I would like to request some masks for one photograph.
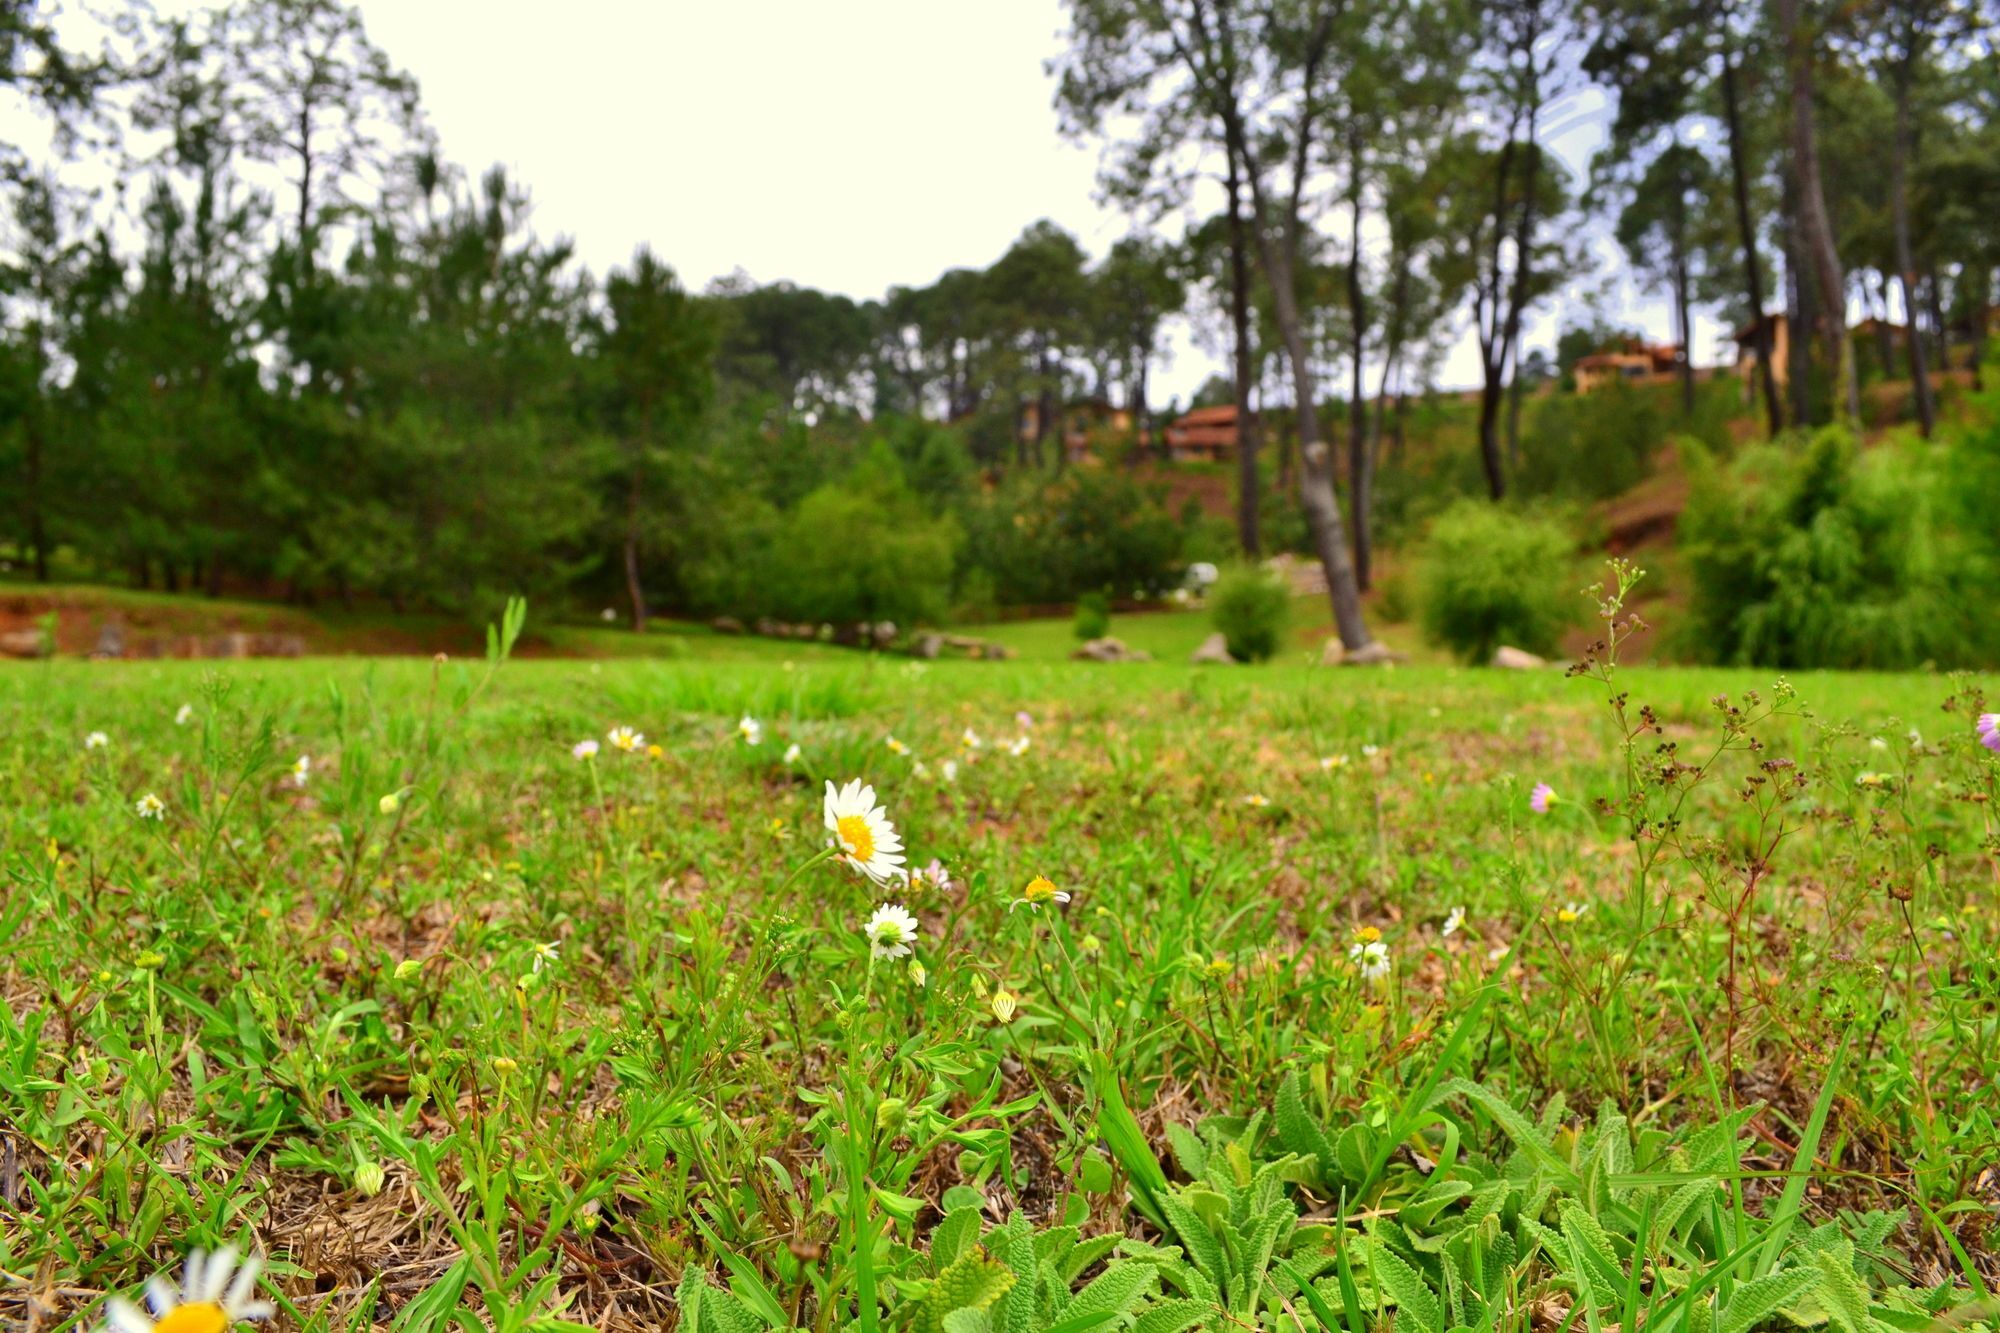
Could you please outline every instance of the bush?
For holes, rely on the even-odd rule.
[[[1107,469],[1072,469],[1059,476],[1023,475],[968,504],[963,512],[968,539],[965,548],[968,564],[988,571],[997,600],[1004,605],[1039,605],[1071,602],[1085,592],[1109,590],[1113,595],[1159,595],[1182,582],[1189,521],[1164,509],[1164,488],[1143,487],[1125,474]]]
[[[1963,511],[1951,466],[1977,453],[1976,441],[1945,449],[1906,439],[1861,454],[1848,432],[1828,427],[1802,448],[1797,439],[1756,446],[1726,468],[1699,454],[1691,457],[1694,485],[1680,527],[1692,587],[1689,619],[1681,636],[1683,649],[1701,661],[1781,667],[1904,669],[1930,663],[1946,667],[1984,663],[1997,645],[1980,613],[1995,585],[1992,552],[1979,541],[1988,516]]]
[[[1572,538],[1561,524],[1545,516],[1502,508],[1485,501],[1462,500],[1435,519],[1419,559],[1417,574],[1422,629],[1428,641],[1447,647],[1466,662],[1484,662],[1502,643],[1542,654],[1553,653],[1577,603],[1571,572]]]
[[[1109,606],[1104,595],[1098,591],[1082,594],[1076,605],[1072,628],[1074,636],[1080,640],[1090,640],[1104,637],[1109,630],[1110,620]]]
[[[1588,395],[1558,394],[1536,402],[1524,423],[1520,463],[1514,479],[1520,494],[1530,496],[1560,496],[1587,500],[1609,498],[1633,487],[1650,473],[1652,456],[1671,431],[1672,421],[1657,390],[1630,386],[1615,381]]]
[[[1240,661],[1262,662],[1276,655],[1289,622],[1292,598],[1291,590],[1282,578],[1258,566],[1237,566],[1224,571],[1209,594],[1212,622],[1223,635],[1230,654]]]

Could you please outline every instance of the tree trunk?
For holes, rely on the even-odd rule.
[[[1236,411],[1238,503],[1237,514],[1240,544],[1245,555],[1254,559],[1261,553],[1260,526],[1261,485],[1258,470],[1258,440],[1255,420],[1249,409],[1253,382],[1249,300],[1249,242],[1242,210],[1242,186],[1234,153],[1228,155],[1229,232],[1234,395]]]
[[[1482,462],[1489,487],[1490,498],[1497,501],[1505,496],[1505,475],[1499,440],[1498,419],[1502,393],[1502,368],[1494,365],[1486,371],[1481,390],[1479,425],[1479,438]]]
[[[1535,224],[1535,194],[1539,161],[1537,130],[1540,105],[1538,75],[1528,114],[1523,200],[1515,240],[1515,268],[1507,315],[1501,360],[1504,365],[1511,359],[1513,370],[1510,387],[1507,432],[1507,446],[1510,463],[1518,464],[1522,358],[1520,342],[1520,330],[1531,278]]]
[[[1890,331],[1890,311],[1887,298],[1887,277],[1878,272],[1873,287],[1876,323],[1875,337],[1878,366],[1883,377],[1887,378],[1894,374],[1895,360],[1893,341]]]
[[[1813,101],[1812,38],[1801,12],[1801,0],[1775,0],[1780,29],[1785,35],[1789,85],[1793,167],[1798,218],[1803,235],[1799,238],[1817,282],[1820,322],[1834,384],[1835,408],[1850,426],[1859,429],[1860,415],[1852,345],[1845,328],[1846,291],[1825,197],[1817,139],[1816,112]]]
[[[1930,438],[1936,425],[1923,337],[1918,327],[1914,261],[1911,245],[1906,163],[1913,149],[1911,128],[1909,78],[1905,72],[1896,79],[1894,141],[1891,157],[1891,215],[1898,274],[1905,310],[1907,350],[1920,435]]]
[[[1693,360],[1689,286],[1690,282],[1688,259],[1685,237],[1685,196],[1677,190],[1673,202],[1671,239],[1679,352],[1678,356],[1683,418],[1692,420],[1696,407],[1696,389]]]
[[[1949,327],[1945,319],[1941,292],[1942,286],[1934,258],[1928,266],[1927,292],[1933,326],[1937,340],[1937,366],[1940,372],[1948,372],[1950,368],[1949,351]],[[1912,320],[1912,333],[1916,332]]]
[[[1800,426],[1809,426],[1815,423],[1811,389],[1811,330],[1816,327],[1817,319],[1814,285],[1805,275],[1797,226],[1788,221],[1785,233],[1787,293],[1792,334],[1789,340],[1789,389],[1791,400],[1791,419]],[[1785,173],[1785,194],[1788,220],[1796,213],[1791,203],[1795,188],[1790,173]]]
[[[1734,61],[1730,51],[1724,50],[1721,77],[1738,236],[1744,254],[1746,289],[1758,373],[1767,410],[1768,433],[1774,436],[1783,428],[1783,414],[1777,388],[1770,328],[1767,324],[1763,304],[1763,281],[1758,241],[1749,206],[1748,173],[1742,141],[1742,130]]]
[[[1349,496],[1356,582],[1364,592],[1371,586],[1372,540],[1370,517],[1372,470],[1366,430],[1365,371],[1364,358],[1367,312],[1361,273],[1362,169],[1359,121],[1350,123],[1349,140],[1352,185],[1350,204],[1350,253],[1346,284],[1351,330],[1351,380],[1349,410]]]

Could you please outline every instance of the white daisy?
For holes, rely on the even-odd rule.
[[[552,966],[559,961],[560,940],[535,944],[533,951],[532,970],[537,973],[541,972],[545,966]]]
[[[974,730],[969,727],[962,732],[961,739],[961,744],[967,751],[974,751],[983,747],[983,741]]]
[[[863,927],[873,958],[887,960],[906,956],[911,952],[910,945],[917,939],[918,927],[916,919],[901,904],[886,904],[875,909]]]
[[[885,736],[884,743],[893,753],[900,755],[907,755],[910,751],[909,746],[892,735]]]
[[[163,1275],[155,1275],[146,1282],[146,1296],[153,1318],[122,1297],[112,1296],[106,1304],[107,1329],[112,1333],[224,1333],[239,1321],[266,1320],[276,1313],[270,1302],[252,1299],[263,1262],[261,1256],[250,1255],[238,1270],[236,1249],[226,1246],[209,1256],[195,1250],[187,1256],[180,1291]]]
[[[177,726],[185,726],[193,719],[194,711],[191,704],[183,703],[174,715],[174,721]]]
[[[876,804],[874,789],[856,779],[837,789],[831,781],[826,781],[823,806],[825,825],[843,859],[877,884],[885,884],[906,878],[902,842],[884,809]]]
[[[1452,908],[1442,926],[1442,936],[1449,937],[1463,927],[1466,917],[1466,912],[1463,906]]]
[[[737,729],[741,738],[746,745],[755,746],[761,744],[763,737],[763,728],[761,723],[753,717],[746,714],[740,718]],[[792,762],[798,748],[795,744],[787,753],[786,762]]]
[[[789,765],[798,763],[802,755],[801,746],[797,743],[792,743],[783,754],[783,762]]]
[[[1025,906],[1031,911],[1039,911],[1042,906],[1054,903],[1066,904],[1071,901],[1071,895],[1058,889],[1047,877],[1037,875],[1023,890],[1021,896],[1010,905],[1010,911]]]
[[[1266,808],[1270,803],[1269,799],[1260,793],[1252,793],[1242,798],[1244,804],[1253,808]]]
[[[302,788],[309,782],[312,765],[310,754],[300,754],[292,765],[292,775],[295,785]]]
[[[644,736],[629,726],[619,725],[612,728],[607,734],[607,739],[615,748],[629,753],[640,749],[644,743]]]
[[[955,783],[958,777],[959,767],[956,761],[951,759],[946,759],[940,763],[940,775],[943,781],[948,784]]]
[[[1345,753],[1321,757],[1318,764],[1322,770],[1330,772],[1348,766],[1349,758]]]
[[[135,804],[136,812],[140,818],[157,820],[163,817],[165,806],[163,801],[156,794],[149,792],[139,797]]]
[[[1363,977],[1368,980],[1375,980],[1387,974],[1390,968],[1390,958],[1388,946],[1378,939],[1364,942],[1358,942],[1350,947],[1349,957],[1359,968]]]
[[[85,750],[92,750],[105,747],[109,742],[108,734],[100,730],[89,732],[85,739]]]
[[[574,745],[571,752],[573,757],[578,760],[585,760],[592,759],[599,753],[599,743],[593,739],[585,739]]]
[[[1024,734],[1008,744],[1007,748],[1010,754],[1017,757],[1026,753],[1030,746],[1030,737]]]
[[[1572,924],[1579,920],[1588,910],[1589,904],[1572,901],[1557,910],[1556,915],[1557,921],[1562,924]]]

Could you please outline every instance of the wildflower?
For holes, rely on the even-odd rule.
[[[907,967],[907,974],[912,984],[921,990],[927,986],[927,972],[924,966],[919,960],[912,958]]]
[[[1531,791],[1530,802],[1531,809],[1538,814],[1546,814],[1552,806],[1559,803],[1562,799],[1547,782],[1537,782]]]
[[[1243,803],[1250,807],[1260,809],[1266,807],[1270,804],[1269,799],[1260,793],[1253,793],[1243,797]]]
[[[948,887],[950,880],[949,872],[939,859],[934,858],[931,862],[912,876],[913,886],[922,886],[938,890],[942,890]]]
[[[1390,957],[1388,946],[1381,940],[1379,930],[1373,927],[1363,927],[1355,932],[1354,940],[1348,951],[1349,960],[1359,968],[1364,979],[1372,981],[1386,975],[1390,968]]]
[[[910,747],[892,735],[886,735],[884,743],[892,752],[898,755],[909,755]]]
[[[210,1255],[194,1250],[187,1255],[181,1287],[178,1291],[164,1274],[156,1274],[146,1282],[146,1298],[158,1322],[123,1297],[113,1296],[106,1305],[107,1329],[112,1333],[224,1333],[237,1322],[269,1319],[276,1311],[270,1302],[252,1299],[263,1262],[261,1256],[250,1255],[238,1270],[236,1249],[226,1246]]]
[[[302,788],[308,783],[312,765],[310,754],[300,754],[292,766],[292,777],[295,785]]]
[[[532,972],[539,973],[546,967],[551,967],[559,961],[560,940],[536,944],[533,949]]]
[[[1017,725],[1024,731],[1031,729],[1034,724],[1033,716],[1025,711],[1017,711],[1015,718]]]
[[[139,797],[135,804],[136,812],[140,818],[156,820],[163,818],[165,804],[156,794],[149,792]]]
[[[1318,764],[1323,771],[1329,772],[1344,768],[1350,763],[1349,758],[1345,753],[1321,757]]]
[[[1857,774],[1853,782],[1856,787],[1866,789],[1880,789],[1893,786],[1895,779],[1893,774],[1874,772],[1863,772]]]
[[[1229,974],[1233,969],[1233,964],[1231,960],[1216,955],[1205,965],[1205,973],[1212,979],[1219,979]]]
[[[786,842],[790,840],[793,832],[782,817],[772,817],[767,822],[767,831],[774,840],[781,842]]]
[[[599,751],[599,743],[593,739],[585,739],[575,744],[571,751],[573,758],[580,761],[594,759]]]
[[[784,764],[791,765],[798,763],[802,755],[801,746],[796,742],[789,745],[782,757]]]
[[[879,885],[906,878],[902,843],[885,810],[876,804],[874,789],[856,779],[837,789],[831,781],[826,781],[823,806],[825,826],[833,836],[832,841],[847,862]]]
[[[1030,737],[1024,734],[1008,744],[1007,748],[1011,756],[1018,757],[1025,754],[1030,746]]]
[[[663,747],[657,743],[653,743],[646,746],[646,754],[649,759],[659,759],[663,757],[664,753]]]
[[[1380,747],[1373,744],[1366,744],[1361,747],[1361,753],[1364,758],[1372,759],[1379,755],[1380,751]]]
[[[85,750],[92,750],[105,747],[109,742],[108,734],[100,730],[89,732],[85,739]]]
[[[1588,904],[1573,902],[1568,902],[1556,912],[1557,921],[1562,924],[1574,924],[1588,911]]]
[[[1976,729],[1981,746],[2000,754],[2000,713],[1984,713],[1978,719]]]
[[[1450,937],[1463,927],[1466,917],[1466,912],[1463,905],[1452,909],[1448,914],[1443,924],[1441,933],[1443,937]]]
[[[178,726],[185,726],[194,718],[194,711],[191,704],[183,703],[176,712],[174,716],[174,723]]]
[[[921,760],[913,760],[912,775],[919,779],[927,777],[929,773],[928,766]]]
[[[1010,911],[1024,906],[1035,912],[1048,903],[1069,903],[1072,895],[1057,889],[1055,885],[1045,877],[1038,875],[1023,890],[1021,896],[1010,905]]]
[[[1883,738],[1878,736],[1870,739],[1869,744],[1870,749],[1879,752],[1884,752],[1888,750],[1889,746],[1887,741]]]
[[[1501,943],[1489,950],[1487,955],[1488,961],[1496,963],[1506,958],[1511,952],[1511,946],[1505,943]]]
[[[630,753],[642,747],[644,743],[644,736],[628,726],[620,725],[612,728],[607,734],[607,738],[615,748]]]
[[[996,1021],[1005,1024],[1011,1023],[1018,1009],[1019,997],[1002,988],[994,993],[990,1001],[990,1009]]]
[[[763,737],[763,728],[761,722],[747,714],[740,718],[737,727],[739,735],[745,744],[753,747],[761,744]]]
[[[952,784],[956,782],[959,770],[957,762],[951,759],[946,759],[940,763],[940,777],[946,784]]]
[[[378,802],[378,810],[385,816],[394,814],[400,808],[400,794],[392,792],[381,797]]]
[[[876,959],[893,959],[910,955],[910,944],[917,938],[918,930],[916,919],[900,904],[886,904],[875,909],[864,925],[864,933],[868,940],[872,957]]]
[[[975,751],[983,747],[983,741],[974,730],[969,727],[962,732],[960,740],[961,746],[968,751]]]
[[[1923,746],[1923,741],[1920,731],[1913,727],[1907,732],[1907,739],[1911,750],[1921,750]]]

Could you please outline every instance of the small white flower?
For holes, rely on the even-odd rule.
[[[842,859],[876,883],[885,884],[906,879],[902,841],[883,808],[876,804],[874,789],[856,779],[837,789],[830,780],[825,783],[823,810],[825,825]]]
[[[940,890],[947,888],[950,882],[949,872],[939,859],[934,858],[927,866],[915,872],[912,877],[913,886],[920,886]]]
[[[226,1246],[209,1256],[198,1250],[188,1254],[179,1291],[164,1274],[156,1274],[146,1282],[146,1299],[159,1323],[121,1296],[110,1297],[105,1310],[108,1333],[224,1333],[238,1322],[264,1320],[276,1313],[272,1303],[253,1299],[262,1265],[262,1256],[250,1255],[237,1270],[237,1250]]]
[[[1907,739],[1911,750],[1919,750],[1923,748],[1923,740],[1918,729],[1912,727],[1907,734]]]
[[[783,762],[788,765],[797,764],[802,756],[802,750],[800,745],[795,742],[789,745],[783,756]]]
[[[574,759],[581,760],[593,759],[599,753],[599,743],[594,739],[585,739],[575,744],[572,748],[571,752]]]
[[[300,754],[292,765],[292,777],[295,785],[302,788],[308,784],[312,766],[312,761],[309,754]]]
[[[962,747],[969,751],[975,751],[983,747],[983,741],[974,730],[969,727],[962,732],[961,743]]]
[[[1378,939],[1359,941],[1349,947],[1349,960],[1358,966],[1364,979],[1373,981],[1387,974],[1390,969],[1390,956],[1387,944]]]
[[[755,746],[760,745],[763,738],[763,728],[761,722],[747,714],[740,718],[737,728],[739,735],[745,744]],[[788,752],[787,762],[791,762],[790,752]],[[794,745],[793,750],[798,749]]]
[[[1361,753],[1364,758],[1375,758],[1380,752],[1380,747],[1373,744],[1366,744],[1361,747]]]
[[[1883,738],[1878,736],[1870,739],[1869,744],[1870,749],[1879,752],[1886,752],[1889,748],[1888,742]]]
[[[174,715],[174,721],[177,726],[185,726],[194,718],[194,710],[191,704],[183,703]]]
[[[911,952],[910,945],[917,939],[918,927],[916,919],[900,904],[886,904],[875,909],[864,925],[864,933],[868,940],[872,958],[887,960],[906,956]]]
[[[1030,746],[1030,737],[1024,733],[1006,746],[1011,755],[1018,757],[1025,754]]]
[[[109,742],[108,734],[100,730],[88,733],[85,739],[85,750],[93,750],[107,746]]]
[[[536,944],[533,949],[532,971],[539,973],[547,966],[552,966],[559,961],[560,940]]]
[[[1242,797],[1243,804],[1252,808],[1261,809],[1270,805],[1269,798],[1260,793],[1253,793]]]
[[[1321,757],[1318,764],[1322,770],[1329,772],[1346,767],[1350,763],[1349,758],[1345,753]]]
[[[941,761],[940,768],[940,775],[943,781],[948,784],[955,783],[958,777],[959,767],[956,761],[951,759]]]
[[[1463,906],[1452,908],[1443,924],[1441,933],[1443,937],[1450,937],[1463,927],[1466,917],[1466,912]]]
[[[910,747],[891,734],[884,737],[884,744],[894,753],[898,755],[909,755]]]
[[[1488,951],[1487,957],[1490,962],[1498,962],[1508,957],[1511,952],[1511,946],[1505,943],[1500,943]]]
[[[164,816],[165,804],[155,793],[147,792],[135,802],[135,809],[138,816],[143,819],[159,820]]]
[[[644,736],[629,726],[619,725],[612,728],[607,734],[607,739],[617,749],[629,753],[640,749],[644,743]]]

